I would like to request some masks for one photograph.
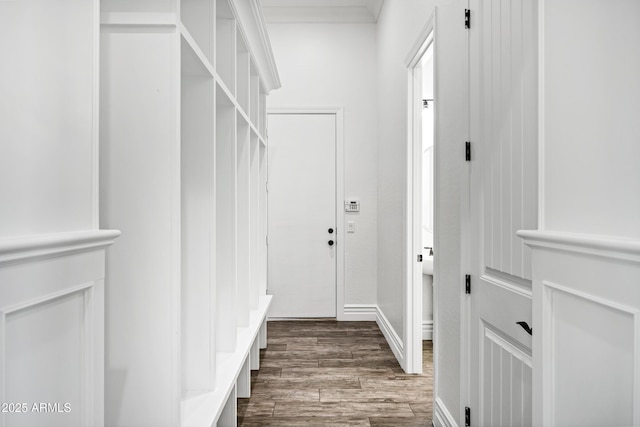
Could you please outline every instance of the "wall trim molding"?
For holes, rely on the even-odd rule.
[[[422,325],[422,339],[425,340],[432,340],[433,338],[433,320],[423,320]]]
[[[270,0],[262,1],[266,23],[376,23],[380,14],[384,0],[369,0],[361,4],[347,4],[339,6],[327,6],[320,2],[306,2],[309,4],[290,5],[285,2]]]
[[[4,265],[43,259],[106,248],[112,244],[121,233],[117,230],[86,230],[61,233],[24,236],[0,240],[0,268]]]
[[[378,308],[376,304],[344,304],[344,317],[340,320],[347,321],[376,321],[376,317]]]
[[[243,24],[239,27],[246,40],[250,51],[256,61],[256,65],[259,71],[261,81],[263,82],[266,92],[268,93],[281,87],[281,83],[275,59],[269,38],[263,9],[258,0],[233,0],[232,4],[235,11],[236,15]]]
[[[404,349],[402,340],[382,311],[379,306],[376,306],[376,322],[386,339],[391,349],[399,363],[406,372],[405,364]]]
[[[640,264],[640,240],[619,238],[606,236],[562,232],[538,230],[520,230],[516,234],[524,240],[525,244],[531,247],[536,247],[559,250],[567,252],[590,255],[601,257],[635,262]]]
[[[434,403],[433,420],[433,425],[437,427],[458,427],[457,423],[440,398],[436,398]]]

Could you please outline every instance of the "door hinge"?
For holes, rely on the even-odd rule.
[[[267,247],[269,244],[268,236],[269,235],[265,236],[265,243]]]
[[[465,144],[465,161],[471,161],[471,143],[470,141],[466,141]]]
[[[265,190],[268,194],[269,190],[268,181],[265,181]]]
[[[465,294],[470,294],[471,292],[471,275],[465,275]]]
[[[465,29],[470,29],[471,12],[470,9],[465,9],[465,18],[464,23],[465,25]]]
[[[465,407],[465,427],[470,427],[471,425],[471,412],[470,407]]]
[[[417,262],[423,262],[423,256],[424,255],[421,254],[417,255]]]

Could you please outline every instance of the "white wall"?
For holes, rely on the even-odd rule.
[[[304,24],[270,23],[268,29],[282,84],[282,88],[272,93],[268,98],[268,108],[281,107],[344,106],[344,133],[345,197],[359,199],[361,203],[360,213],[345,214],[345,221],[355,221],[356,230],[354,234],[346,233],[345,262],[345,305],[354,304],[372,305],[376,303],[377,261],[377,170],[376,65],[375,24],[340,24],[318,23]]]
[[[0,236],[12,236],[89,229],[98,222],[93,220],[93,157],[97,94],[94,90],[97,76],[95,72],[94,2],[70,1],[38,2],[29,8],[18,2],[4,2],[0,10],[0,27],[4,34],[0,39],[0,51],[3,57],[2,86],[0,94],[0,163]]]
[[[640,56],[638,52],[640,29],[633,21],[640,15],[640,3],[632,0],[600,1],[584,2],[577,0],[564,0],[559,2],[547,1],[545,5],[544,35],[546,40],[542,54],[544,62],[543,103],[544,130],[541,135],[543,147],[542,219],[541,228],[549,230],[623,237],[640,238],[640,145],[637,140],[640,133],[640,83]],[[577,7],[580,11],[580,21],[569,23],[565,20]]]

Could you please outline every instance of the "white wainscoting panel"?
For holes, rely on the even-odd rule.
[[[8,413],[5,417],[5,425],[12,426],[35,425],[61,426],[90,425],[91,410],[93,393],[90,372],[77,368],[92,365],[92,329],[90,324],[93,315],[92,292],[95,283],[89,283],[77,289],[71,289],[66,292],[58,293],[4,311],[0,322],[5,339],[2,358],[4,362],[3,373],[5,388],[3,402],[22,402],[28,404],[29,420],[21,413]]]
[[[0,423],[3,427],[24,426],[104,426],[104,277],[105,250],[120,233],[113,231],[84,231],[40,236],[21,237],[0,241],[0,366],[2,381],[0,401],[9,405],[1,414]],[[16,414],[17,404],[22,412]]]
[[[548,354],[551,365],[547,367],[549,385],[553,394],[545,397],[555,425],[637,425],[633,419],[634,398],[638,390],[634,390],[634,373],[637,367],[638,358],[640,310],[549,282],[542,281],[543,314],[545,321],[545,333],[549,345]],[[574,405],[564,405],[559,403],[567,400],[580,402],[584,409],[576,412]]]
[[[533,352],[536,356],[533,374],[533,425],[594,427],[608,425],[640,425],[640,288],[640,241],[589,235],[583,235],[546,231],[522,231],[518,233],[533,250]]]

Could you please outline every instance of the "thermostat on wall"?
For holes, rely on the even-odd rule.
[[[352,201],[345,201],[345,212],[359,212],[360,208],[360,204],[359,201],[355,200],[350,200]]]

